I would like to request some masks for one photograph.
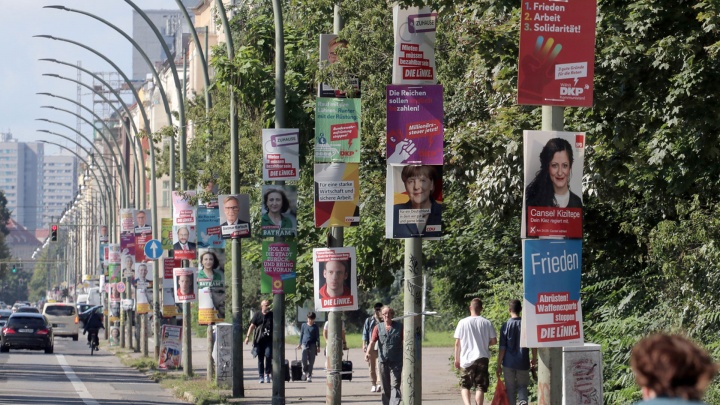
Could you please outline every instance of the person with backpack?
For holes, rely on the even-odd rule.
[[[374,304],[374,313],[365,320],[362,333],[363,347],[363,352],[369,355],[367,357],[371,386],[371,392],[380,392],[381,388],[377,373],[377,360],[378,356],[377,347],[370,345],[370,341],[373,330],[375,326],[383,323],[381,312],[383,305],[380,301]]]
[[[273,380],[271,379],[272,371],[272,349],[273,313],[270,309],[271,304],[269,300],[263,300],[261,303],[261,311],[256,313],[252,319],[245,340],[245,344],[248,344],[250,336],[254,336],[253,332],[257,329],[259,334],[257,339],[253,338],[253,345],[257,347],[258,359],[258,368],[260,379],[259,383],[269,383]]]

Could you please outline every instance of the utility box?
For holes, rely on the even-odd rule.
[[[232,388],[233,379],[232,350],[232,339],[233,325],[230,323],[219,323],[215,325],[215,343],[213,349],[213,357],[215,364],[215,369],[216,383],[219,387]]]
[[[600,345],[586,342],[583,346],[563,347],[563,405],[603,405],[603,385],[602,354]]]

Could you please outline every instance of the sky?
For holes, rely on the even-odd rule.
[[[70,114],[41,107],[46,104],[76,112],[78,106],[64,100],[36,94],[40,92],[51,93],[77,101],[78,89],[76,84],[65,80],[43,76],[44,73],[53,73],[77,80],[77,70],[68,66],[37,60],[41,58],[51,58],[81,66],[93,72],[113,72],[112,66],[94,54],[76,45],[60,41],[32,37],[36,35],[50,35],[85,44],[103,54],[118,65],[127,76],[132,77],[132,44],[110,27],[90,17],[72,12],[42,8],[47,5],[59,5],[97,15],[115,25],[132,36],[132,7],[123,0],[5,0],[0,2],[0,9],[5,17],[0,27],[0,52],[3,56],[0,66],[0,133],[12,133],[13,138],[23,142],[51,141],[75,149],[74,144],[57,136],[36,132],[40,128],[75,138],[74,132],[60,126],[35,120],[41,118],[60,122],[73,128],[77,127],[77,118]],[[133,0],[143,10],[164,9],[178,11],[178,6],[174,0]],[[81,86],[81,103],[92,110],[92,92]],[[56,146],[46,145],[45,154],[69,154]],[[93,78],[83,72],[82,82],[92,84]],[[81,132],[88,133],[90,125],[82,123]],[[91,118],[89,113],[83,112],[85,118]]]

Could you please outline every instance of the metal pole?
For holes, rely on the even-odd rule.
[[[404,334],[404,350],[402,374],[402,390],[404,404],[409,405],[421,404],[422,398],[422,335],[421,331],[422,317],[420,309],[422,304],[422,238],[417,238],[405,239],[404,272],[404,306],[406,315],[418,314],[404,318],[403,328]]]
[[[241,307],[242,282],[241,249],[240,240],[231,238],[232,272],[232,312],[233,316],[232,349],[232,363],[233,375],[232,394],[234,398],[244,397],[243,366],[242,350],[243,346],[242,314]],[[231,151],[231,193],[235,194],[239,192],[240,181],[239,174],[238,123],[238,117],[235,93],[231,85],[229,96],[230,100],[229,104]],[[215,0],[218,15],[221,19],[226,37],[226,44],[229,61],[234,59],[234,48],[230,26],[222,0]]]
[[[338,371],[342,371],[342,315],[338,312],[330,312],[328,315],[328,337],[326,341],[326,350],[329,368],[326,381],[327,386],[326,395],[326,405],[340,405],[342,397],[342,374]],[[344,227],[330,227],[327,247],[340,247],[344,246]],[[335,2],[333,13],[333,30],[334,34],[338,34],[345,24],[340,14],[340,4]]]
[[[285,405],[285,379],[284,374],[285,352],[285,293],[278,293],[273,295],[273,349],[272,366],[273,372],[272,405]],[[275,46],[276,50],[275,59],[275,128],[284,128],[286,112],[285,97],[285,85],[284,81],[285,71],[283,26],[282,7],[280,0],[273,0],[273,4],[275,35]],[[275,237],[274,241],[283,241],[285,237]],[[277,181],[276,184],[283,185],[285,181]]]
[[[562,348],[538,348],[538,403],[552,405],[562,405]],[[564,107],[542,106],[542,130],[549,131],[561,131],[564,127]]]

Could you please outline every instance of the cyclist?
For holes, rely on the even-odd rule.
[[[103,315],[93,311],[84,322],[83,336],[89,331],[88,338],[88,345],[91,345],[91,341],[93,334],[98,339],[98,332],[100,328],[104,329],[103,320]],[[97,349],[99,351],[99,343]]]

